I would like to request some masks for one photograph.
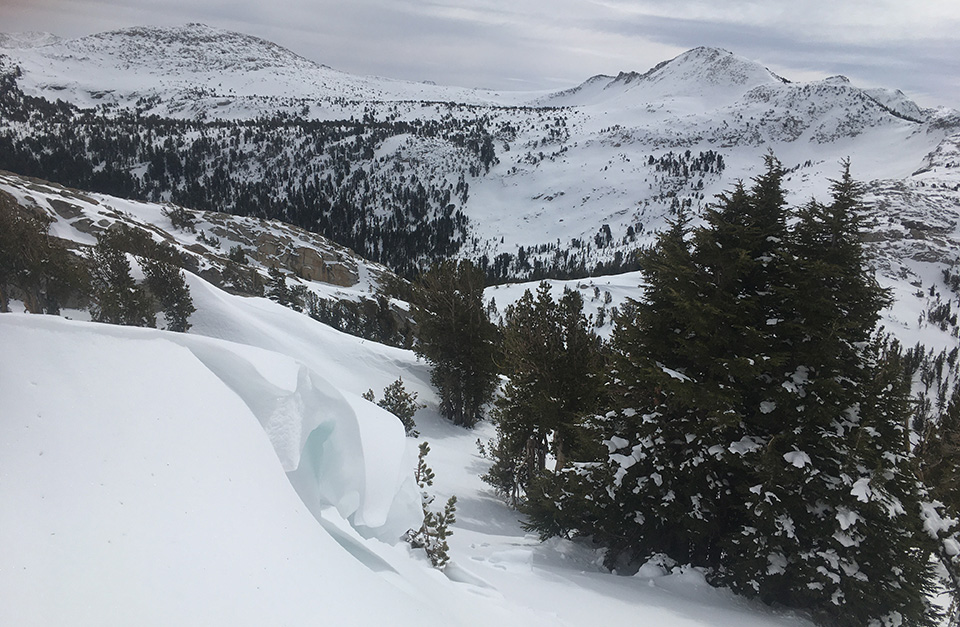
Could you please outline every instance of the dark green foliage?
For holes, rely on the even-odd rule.
[[[153,304],[149,294],[143,286],[137,284],[133,278],[131,266],[126,252],[117,246],[108,230],[100,239],[91,254],[91,282],[94,302],[91,307],[91,316],[94,321],[130,326],[152,327],[156,326]]]
[[[196,225],[196,219],[192,213],[180,206],[176,205],[163,210],[163,214],[171,220],[171,224],[175,229],[192,232],[196,232],[195,223]]]
[[[449,546],[446,540],[453,533],[448,526],[457,521],[455,516],[457,499],[454,495],[449,498],[441,512],[436,512],[428,509],[435,498],[426,491],[426,487],[432,485],[435,477],[433,472],[427,465],[425,459],[430,450],[427,442],[423,442],[419,447],[418,464],[415,474],[415,479],[421,490],[424,521],[418,530],[409,530],[403,538],[414,547],[424,549],[433,566],[439,569],[443,569],[449,561]]]
[[[600,370],[601,366],[600,344],[582,312],[583,301],[579,293],[567,290],[558,301],[553,301],[548,283],[541,283],[535,299],[529,290],[513,305],[506,309],[502,331],[502,367],[509,380],[491,415],[497,427],[497,436],[488,449],[495,463],[483,478],[516,507],[525,499],[531,484],[544,473],[549,455],[553,458],[556,471],[562,469],[569,459],[583,460],[584,442],[580,421],[596,409],[601,390]]]
[[[399,272],[410,275],[425,265],[458,253],[466,237],[468,221],[462,210],[469,194],[468,178],[481,175],[496,163],[492,124],[487,115],[452,115],[457,105],[435,104],[446,110],[443,119],[404,120],[380,119],[310,120],[282,113],[247,121],[167,119],[124,109],[82,109],[25,95],[17,85],[19,76],[12,72],[0,75],[0,120],[19,123],[16,128],[4,123],[0,129],[0,167],[29,176],[38,176],[71,186],[140,200],[177,203],[167,214],[176,228],[195,229],[190,211],[211,210],[285,221],[321,234]],[[438,173],[402,158],[385,163],[376,157],[376,150],[391,137],[410,137],[425,144],[438,142],[457,155]]]
[[[960,380],[954,380],[954,394],[934,425],[929,425],[920,446],[920,470],[932,502],[928,507],[928,516],[952,522],[934,527],[938,542],[936,555],[948,574],[953,602],[950,607],[951,625],[960,623],[960,554],[957,550],[960,545],[960,495]]]
[[[120,225],[116,225],[101,234],[91,254],[92,299],[91,314],[93,320],[122,325],[156,327],[156,310],[164,312],[168,330],[184,332],[190,328],[188,319],[195,310],[186,281],[179,267],[183,262],[179,253],[168,244],[156,241],[145,231]],[[136,284],[127,254],[134,255],[145,276],[143,284]]]
[[[191,326],[187,319],[196,311],[182,272],[178,267],[168,262],[148,258],[144,258],[141,264],[145,275],[144,285],[155,298],[166,319],[168,331],[186,332]]]
[[[872,333],[887,297],[870,274],[860,245],[859,190],[846,165],[828,206],[812,203],[802,210],[794,228],[787,230],[779,164],[771,158],[750,190],[738,185],[707,212],[705,227],[689,233],[683,213],[643,259],[648,286],[644,301],[618,320],[611,382],[618,403],[592,421],[609,453],[601,463],[580,464],[537,486],[545,492],[529,523],[542,534],[575,532],[589,535],[608,548],[608,566],[636,563],[657,554],[706,568],[712,581],[768,603],[809,610],[822,623],[850,627],[872,624],[933,625],[935,614],[929,602],[934,580],[928,559],[934,547],[920,527],[921,495],[908,436],[909,386],[899,349]]]
[[[302,297],[298,299],[295,290],[296,286],[292,288],[288,286],[285,273],[277,267],[274,267],[269,269],[269,279],[265,289],[265,295],[279,304],[300,311],[302,310],[304,305]]]
[[[431,379],[440,394],[440,414],[458,425],[472,427],[483,417],[483,406],[491,400],[497,381],[494,360],[496,328],[489,320],[483,301],[484,274],[468,261],[446,261],[432,268],[418,279],[414,290],[415,316],[419,331],[418,344],[414,347],[418,355],[428,360],[432,366]]]
[[[243,249],[240,245],[235,245],[229,249],[228,255],[228,259],[238,264],[242,264],[246,263],[246,255]]]
[[[314,319],[349,334],[396,347],[411,348],[415,332],[415,326],[411,315],[407,311],[392,305],[387,297],[379,293],[372,299],[363,297],[359,302],[321,298],[312,292],[305,292],[304,299],[306,312]]]
[[[399,418],[404,427],[407,436],[415,438],[419,437],[414,418],[415,413],[425,405],[416,402],[417,396],[415,392],[408,392],[403,385],[402,378],[398,378],[396,381],[386,387],[383,392],[383,397],[379,402],[375,401],[375,396],[372,390],[362,395],[365,399],[376,404]]]
[[[84,267],[75,256],[71,255],[58,240],[49,235],[50,218],[30,210],[18,204],[14,198],[0,191],[0,312],[8,311],[8,302],[12,293],[23,299],[27,312],[57,314],[65,300],[87,292],[89,278]]]

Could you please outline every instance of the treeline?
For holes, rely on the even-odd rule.
[[[468,222],[461,209],[469,196],[469,178],[486,172],[497,160],[489,120],[485,116],[378,121],[368,114],[360,120],[318,121],[282,114],[245,121],[173,120],[126,110],[107,112],[26,96],[17,86],[18,71],[0,76],[0,118],[7,122],[0,130],[0,168],[80,188],[145,201],[168,201],[199,210],[211,210],[283,221],[323,235],[403,274],[412,274],[420,267],[456,254],[465,240]],[[419,142],[438,142],[457,157],[438,171],[393,155],[377,154],[386,139],[407,137]]]
[[[957,355],[906,351],[876,329],[881,309],[890,303],[888,292],[877,285],[861,244],[863,190],[845,167],[827,204],[813,201],[791,212],[785,207],[781,165],[773,157],[751,186],[737,185],[706,210],[703,227],[691,228],[689,211],[681,210],[654,246],[639,257],[648,285],[643,299],[620,308],[612,341],[604,345],[593,333],[578,293],[551,294],[547,283],[507,308],[499,327],[483,314],[482,270],[467,262],[439,265],[417,285],[420,353],[431,362],[444,416],[467,427],[481,419],[500,374],[508,378],[490,413],[498,434],[481,448],[493,463],[484,480],[527,515],[527,527],[543,536],[583,536],[605,549],[607,567],[629,573],[651,559],[665,566],[691,564],[705,570],[709,581],[769,604],[807,612],[822,625],[936,625],[942,618],[933,597],[943,591],[956,601],[960,587],[956,520],[960,518],[960,394],[955,387]],[[910,389],[915,377],[952,381],[954,393],[920,424]],[[941,306],[932,315],[951,324],[951,310]]]

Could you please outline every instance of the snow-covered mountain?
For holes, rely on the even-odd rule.
[[[134,27],[67,40],[11,35],[0,41],[0,50],[22,67],[29,79],[25,83],[28,93],[41,94],[85,105],[116,103],[128,106],[140,99],[162,98],[163,103],[158,110],[175,115],[193,116],[205,111],[224,116],[244,116],[257,109],[266,111],[278,101],[306,100],[364,102],[372,100],[420,99],[424,100],[488,102],[480,93],[343,73],[300,56],[276,44],[256,37],[194,23],[172,28]]]
[[[790,171],[786,185],[792,204],[823,196],[842,159],[850,157],[854,176],[868,184],[893,220],[918,206],[897,190],[911,189],[909,197],[955,217],[960,196],[960,165],[945,156],[960,142],[960,113],[950,108],[922,109],[896,89],[861,89],[840,76],[814,82],[791,82],[754,61],[714,48],[696,48],[643,72],[625,71],[616,76],[597,76],[564,92],[532,94],[462,89],[346,74],[306,59],[265,40],[196,24],[175,28],[132,28],[64,41],[36,36],[4,39],[0,65],[26,96],[65,100],[111,118],[126,111],[201,124],[208,151],[195,176],[214,177],[219,166],[234,189],[254,183],[279,204],[300,202],[295,211],[306,227],[317,205],[290,196],[306,185],[321,187],[324,176],[335,174],[331,189],[321,192],[326,203],[369,214],[348,233],[327,233],[370,254],[393,247],[384,231],[400,232],[442,217],[448,205],[465,217],[450,243],[463,256],[483,259],[514,277],[546,270],[613,264],[650,239],[678,203],[700,208],[738,179],[747,180],[761,169],[764,155],[772,151]],[[286,156],[249,140],[238,146],[218,120],[231,120],[247,129],[285,128]],[[186,154],[199,135],[165,137],[166,130],[127,129],[158,149]],[[43,124],[2,122],[14,142],[43,133]],[[314,122],[342,123],[336,145],[314,141]],[[419,182],[430,199],[427,211],[398,199],[404,187],[415,191]],[[126,169],[134,178],[151,177],[144,152],[137,152]],[[166,199],[188,180],[151,182],[155,199]],[[72,131],[80,135],[98,132],[81,116]],[[370,192],[343,191],[358,176]],[[489,154],[479,155],[482,142],[489,141]],[[221,209],[240,211],[231,199]],[[386,225],[399,208],[403,216]]]
[[[882,282],[896,298],[883,323],[903,344],[947,352],[958,345],[957,326],[929,313],[956,310],[960,235],[960,112],[922,109],[896,90],[860,89],[841,77],[806,83],[789,82],[748,59],[718,49],[698,48],[646,71],[596,77],[558,94],[517,94],[470,90],[346,75],[262,40],[196,24],[172,29],[135,28],[71,40],[36,34],[0,38],[0,105],[18,114],[0,117],[3,147],[31,157],[6,167],[54,168],[50,155],[69,141],[75,165],[106,144],[119,155],[90,164],[91,181],[137,184],[160,197],[145,203],[0,172],[0,190],[51,217],[51,233],[82,248],[117,222],[141,228],[190,259],[187,280],[197,308],[189,335],[93,324],[69,309],[70,320],[13,313],[0,315],[0,447],[0,624],[378,624],[523,625],[646,624],[757,627],[808,624],[710,588],[696,570],[668,572],[652,562],[631,578],[603,573],[594,550],[560,539],[541,545],[478,478],[491,463],[477,454],[476,441],[494,435],[490,424],[465,432],[440,418],[426,365],[409,352],[347,335],[262,297],[243,296],[230,262],[265,279],[273,266],[317,297],[357,303],[374,302],[389,270],[311,233],[283,223],[189,207],[196,231],[172,228],[171,198],[241,198],[250,214],[270,202],[315,227],[314,205],[394,219],[396,232],[417,232],[437,213],[459,211],[469,220],[457,254],[505,264],[504,275],[529,273],[559,258],[569,267],[611,263],[650,240],[676,205],[704,206],[713,195],[758,172],[768,150],[784,161],[790,203],[824,196],[841,158],[851,157],[854,175],[868,184],[872,224],[866,236]],[[417,446],[391,417],[359,396],[370,388],[379,391],[399,377],[428,406],[415,417],[424,439],[431,441],[438,499],[459,496],[458,522],[451,540],[452,565],[443,575],[397,539],[421,505],[411,479]],[[639,273],[556,282],[580,291],[606,334],[613,308],[642,294]],[[530,285],[489,287],[501,310]],[[370,224],[355,220],[350,233],[361,244]],[[370,249],[382,250],[392,233],[382,229]],[[406,305],[393,298],[388,305],[402,315]]]

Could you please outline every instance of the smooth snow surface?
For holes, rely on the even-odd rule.
[[[602,571],[595,550],[567,541],[538,542],[478,478],[489,464],[477,454],[476,442],[493,436],[490,424],[467,432],[438,417],[426,367],[410,353],[346,336],[266,300],[232,297],[191,276],[190,285],[198,310],[188,335],[12,313],[0,315],[0,502],[0,624],[5,625],[449,625],[551,625],[636,624],[691,626],[760,626],[808,624],[706,586],[700,573],[644,568],[636,577],[621,577]],[[398,421],[358,396],[370,387],[378,393],[399,376],[431,406],[415,416],[424,439],[430,441],[438,501],[458,495],[458,519],[450,542],[453,561],[444,574],[429,567],[425,557],[398,540],[401,533],[416,522],[420,504],[412,478],[417,440],[405,439]]]

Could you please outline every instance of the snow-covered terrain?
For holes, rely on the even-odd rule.
[[[227,250],[239,245],[247,267],[265,277],[272,266],[287,269],[289,280],[322,297],[354,302],[375,296],[390,272],[327,240],[279,223],[198,211],[196,232],[172,229],[168,205],[127,201],[0,172],[0,190],[52,217],[51,234],[84,248],[118,221],[143,229],[193,260],[187,279],[196,308],[189,334],[94,324],[83,311],[65,310],[73,320],[16,313],[0,315],[0,625],[300,625],[536,625],[800,626],[808,623],[709,587],[697,571],[667,571],[651,563],[629,578],[606,573],[595,550],[563,539],[540,543],[478,477],[489,467],[476,445],[494,436],[490,424],[463,431],[440,418],[427,367],[412,352],[345,335],[265,298],[244,297],[228,277]],[[18,66],[23,93],[111,112],[129,111],[195,120],[254,120],[275,113],[311,120],[473,121],[494,137],[497,163],[469,176],[469,198],[463,201],[471,230],[461,256],[525,255],[529,262],[567,253],[588,263],[609,262],[652,240],[677,204],[702,207],[734,181],[758,174],[768,150],[783,160],[790,204],[827,198],[827,177],[837,177],[839,160],[850,156],[854,176],[868,183],[872,223],[866,237],[882,282],[896,298],[883,323],[905,345],[945,351],[958,345],[956,327],[929,319],[931,308],[960,303],[943,273],[960,265],[960,112],[920,108],[896,90],[861,90],[842,77],[794,84],[731,52],[700,47],[645,72],[593,77],[580,86],[555,94],[510,94],[351,76],[299,57],[269,42],[200,25],[172,29],[137,28],[67,41],[37,33],[0,37],[0,74]],[[417,441],[405,438],[398,421],[359,395],[380,390],[398,378],[428,406],[416,415],[417,428],[430,444],[437,500],[459,497],[449,567],[442,573],[399,539],[418,522],[421,498],[413,481]],[[355,171],[389,173],[402,163],[404,176],[457,182],[463,149],[445,137],[385,136],[372,155],[351,165]],[[600,333],[609,336],[614,309],[642,294],[642,275],[632,273],[552,283],[580,290]],[[487,288],[501,311],[534,284]],[[0,120],[26,137],[27,123]],[[307,163],[315,174],[330,164]]]
[[[0,509],[0,590],[8,601],[0,606],[0,624],[297,624],[314,619],[335,624],[571,625],[620,623],[695,626],[807,625],[801,617],[784,615],[708,586],[697,570],[672,571],[651,563],[629,578],[604,572],[596,550],[564,539],[540,543],[479,478],[489,466],[476,445],[495,435],[487,422],[469,432],[439,417],[427,365],[407,351],[346,335],[269,300],[229,294],[192,272],[186,276],[196,308],[189,335],[89,323],[83,311],[66,310],[74,320],[17,313],[0,315],[0,498],[7,506]],[[195,233],[173,230],[161,206],[87,194],[4,173],[0,188],[28,206],[41,208],[54,220],[50,232],[79,245],[92,243],[91,225],[104,228],[117,221],[145,229],[187,253],[202,251]],[[419,495],[413,480],[417,441],[405,438],[399,421],[359,396],[369,388],[378,392],[398,378],[428,406],[415,416],[420,433],[432,445],[428,462],[438,475],[432,490],[441,502],[454,494],[460,499],[451,544],[452,562],[442,574],[399,539],[403,532],[418,524]],[[957,344],[956,334],[921,318],[936,298],[929,285],[950,298],[939,274],[943,264],[902,258],[903,278],[881,276],[898,297],[885,322],[907,346],[919,341],[937,349]],[[643,293],[641,273],[551,283],[579,290],[595,320],[604,309],[603,335],[609,334],[612,309]],[[312,236],[284,225],[203,213],[198,227],[220,226],[225,245],[251,233],[298,240]],[[375,288],[375,265],[358,262],[364,279],[351,288],[304,279],[307,288],[351,298],[354,291]],[[486,293],[502,310],[533,284],[490,287]],[[215,253],[198,254],[198,271],[210,275]]]
[[[198,309],[189,335],[13,313],[0,315],[0,398],[4,398],[0,430],[0,533],[4,547],[0,555],[0,624],[289,625],[313,622],[342,625],[540,625],[629,624],[762,626],[807,624],[710,588],[695,570],[667,574],[651,564],[632,578],[603,573],[592,550],[563,540],[541,544],[522,530],[515,513],[494,498],[478,479],[488,463],[478,456],[475,441],[493,435],[487,426],[468,432],[439,419],[424,364],[410,353],[344,335],[265,299],[231,296],[192,275],[188,280]],[[415,418],[432,451],[428,461],[437,473],[436,494],[459,496],[458,518],[451,541],[452,562],[443,575],[398,539],[416,520],[420,499],[412,480],[416,440],[405,439],[399,422],[358,395],[369,388],[378,390],[399,376],[430,405]]]
[[[717,48],[696,48],[644,72],[625,71],[615,77],[601,75],[559,93],[514,93],[464,89],[345,74],[296,55],[268,41],[196,24],[175,28],[133,28],[64,41],[36,34],[0,40],[0,68],[20,67],[19,87],[27,94],[110,111],[127,110],[173,118],[248,120],[277,115],[306,120],[364,120],[369,124],[425,121],[473,125],[492,137],[496,161],[490,169],[468,175],[469,191],[460,208],[470,221],[470,231],[459,254],[473,258],[512,254],[519,275],[521,257],[546,264],[563,254],[583,261],[588,268],[625,256],[637,246],[649,242],[678,203],[700,208],[737,180],[748,180],[763,168],[763,157],[772,151],[790,171],[785,183],[792,204],[825,195],[828,179],[837,175],[841,159],[851,158],[853,176],[869,185],[894,219],[920,205],[935,205],[954,219],[960,212],[960,161],[955,156],[960,137],[960,113],[951,108],[923,109],[895,89],[861,89],[842,76],[811,82],[792,82],[769,71],[760,63]],[[450,136],[421,137],[396,133],[382,139],[370,157],[356,158],[350,166],[378,185],[446,180],[452,186],[468,169],[454,130]],[[334,167],[318,155],[289,174],[293,182]],[[693,163],[704,153],[721,157],[722,166]]]

